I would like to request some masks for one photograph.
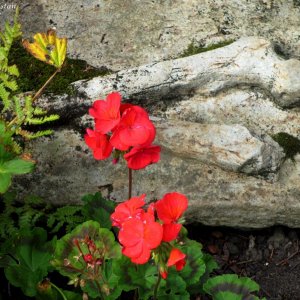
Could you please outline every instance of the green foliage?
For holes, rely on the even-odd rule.
[[[18,9],[17,11],[14,20],[13,26],[6,22],[5,23],[5,28],[4,32],[0,32],[0,99],[3,103],[3,112],[9,109],[12,103],[10,98],[11,96],[11,92],[16,91],[18,87],[16,82],[16,78],[19,74],[17,67],[14,65],[9,66],[8,55],[11,47],[15,39],[21,36],[21,27],[17,20],[18,18]]]
[[[83,203],[84,201],[84,205],[82,208],[82,213],[86,220],[94,220],[100,223],[102,228],[106,228],[110,229],[112,225],[111,223],[110,216],[114,211],[115,207],[116,206],[114,202],[107,200],[106,199],[102,197],[101,193],[98,192],[94,194],[95,195],[89,194],[85,195],[82,199]]]
[[[28,296],[35,296],[37,292],[37,284],[47,275],[50,264],[49,262],[52,256],[53,249],[55,244],[55,239],[47,243],[47,234],[45,230],[37,227],[30,231],[26,229],[20,231],[18,236],[14,242],[15,246],[11,251],[10,255],[12,255],[15,260],[11,260],[9,265],[5,269],[5,275],[11,284],[22,289],[23,293]]]
[[[14,175],[25,174],[30,172],[33,170],[34,164],[32,161],[25,160],[20,158],[15,158],[11,153],[6,151],[4,145],[0,143],[0,193],[4,193],[9,187],[11,183],[12,176]],[[0,127],[1,127],[1,123],[0,122]],[[1,132],[1,128],[0,129]]]
[[[157,267],[151,264],[135,265],[131,262],[129,258],[122,256],[119,260],[115,262],[113,267],[113,271],[119,278],[119,284],[122,289],[127,292],[138,288],[139,299],[146,300],[150,298],[153,294],[153,290],[156,283],[158,279]],[[166,285],[166,281],[161,281],[160,288],[162,289]]]
[[[299,153],[300,153],[300,140],[297,138],[289,134],[284,132],[280,132],[280,133],[275,134],[272,138],[283,148],[286,155],[286,159],[289,159],[287,158],[294,160],[294,156]]]
[[[27,228],[30,230],[37,226],[43,226],[49,232],[52,234],[58,233],[58,231],[68,232],[70,231],[85,220],[81,213],[81,206],[71,205],[67,205],[63,207],[56,207],[45,202],[40,197],[29,196],[25,197],[24,201],[20,202],[16,200],[16,194],[12,192],[7,192],[2,196],[3,209],[0,215],[0,222],[2,226],[0,228],[0,252],[6,252],[13,246],[12,242],[19,233],[22,228]]]
[[[181,58],[197,54],[209,51],[214,50],[218,48],[224,47],[234,42],[234,40],[226,40],[228,41],[223,41],[219,43],[213,44],[206,47],[195,45],[194,41],[190,44],[186,50],[180,55]]]
[[[212,296],[214,300],[241,300],[245,299],[254,300],[259,300],[259,298],[251,293],[259,291],[259,285],[248,277],[239,277],[235,274],[226,274],[211,278],[205,283],[203,288],[205,292]]]
[[[121,250],[120,245],[116,242],[112,232],[105,228],[101,228],[98,222],[92,221],[88,221],[78,226],[74,230],[57,241],[54,257],[52,264],[62,275],[70,278],[72,283],[80,283],[83,290],[87,292],[89,296],[93,298],[105,296],[105,299],[116,299],[122,291],[118,285],[118,276],[113,273],[113,264],[112,260],[117,260],[121,255]],[[84,260],[84,255],[92,255],[92,262],[89,263]]]

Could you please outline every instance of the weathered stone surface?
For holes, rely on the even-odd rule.
[[[176,191],[186,194],[189,199],[189,207],[187,217],[188,221],[197,221],[210,225],[222,225],[244,227],[260,228],[278,224],[282,224],[292,227],[300,227],[299,180],[281,183],[280,181],[271,183],[264,180],[239,173],[225,171],[215,166],[204,164],[197,160],[191,158],[187,159],[173,155],[167,151],[163,151],[161,161],[142,170],[133,172],[134,183],[133,194],[138,195],[146,192],[148,200],[162,197],[167,192]],[[40,139],[30,144],[33,155],[38,161],[37,170],[34,174],[23,176],[18,181],[19,188],[23,188],[28,194],[36,193],[58,204],[70,202],[79,202],[80,197],[86,193],[93,193],[100,190],[103,194],[122,202],[127,196],[127,172],[124,162],[113,166],[111,160],[101,161],[95,161],[85,145],[81,136],[71,130],[62,130],[56,132],[53,137]],[[289,172],[293,171],[296,177],[299,170],[300,158],[296,158],[296,165],[288,165]]]
[[[69,52],[72,57],[78,57],[86,60],[94,66],[105,66],[117,70],[136,66],[176,57],[185,50],[190,43],[205,46],[227,40],[234,39],[244,36],[262,36],[276,43],[276,48],[286,55],[300,57],[299,36],[299,30],[300,8],[299,1],[293,0],[280,1],[266,0],[234,0],[230,1],[222,0],[209,0],[201,1],[195,0],[183,1],[179,0],[165,1],[157,1],[91,0],[87,1],[79,0],[37,0],[31,1],[23,0],[1,1],[0,11],[1,15],[0,22],[12,14],[12,9],[3,6],[4,2],[9,5],[20,3],[22,8],[21,16],[23,30],[26,35],[55,26],[61,35],[67,36],[69,40]]]
[[[221,93],[213,97],[208,97],[196,95],[188,100],[178,102],[167,109],[166,114],[169,119],[178,120],[188,120],[191,122],[206,124],[240,124],[253,131],[265,133],[270,135],[274,135],[280,132],[285,132],[296,137],[300,138],[300,115],[298,110],[284,110],[276,105],[267,95],[257,91],[232,89],[223,93]]]
[[[152,98],[157,100],[167,98],[176,98],[198,93],[207,96],[213,96],[221,92],[238,86],[251,88],[253,85],[271,96],[275,102],[284,107],[295,106],[300,102],[300,95],[300,61],[294,59],[284,60],[277,55],[268,41],[259,38],[247,37],[222,48],[188,57],[151,64],[128,70],[121,71],[111,76],[94,78],[86,82],[80,81],[74,84],[80,94],[90,99],[95,99],[106,94],[110,91],[117,90],[126,96],[141,99],[147,99]]]
[[[178,155],[199,160],[209,165],[217,165],[223,169],[238,172],[243,172],[249,174],[261,174],[269,172],[274,172],[278,170],[284,156],[284,154],[278,144],[268,137],[255,137],[244,127],[240,125],[218,125],[210,124],[210,125],[188,122],[181,122],[164,121],[155,123],[157,131],[157,142],[161,145]]]

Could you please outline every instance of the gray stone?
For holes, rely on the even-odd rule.
[[[240,125],[225,125],[203,124],[188,122],[170,121],[155,122],[157,133],[157,143],[163,146],[177,155],[187,157],[192,157],[209,165],[216,165],[226,170],[239,172],[243,172],[249,174],[260,174],[268,172],[274,172],[278,170],[284,156],[284,154],[278,144],[271,139],[266,137],[261,138],[255,137],[244,127]]]
[[[179,0],[165,1],[157,1],[91,0],[87,1],[79,0],[37,0],[31,1],[22,0],[4,1],[8,4],[22,3],[21,19],[25,36],[38,31],[45,31],[50,27],[56,27],[60,35],[68,37],[69,41],[68,51],[71,56],[84,59],[94,66],[106,66],[115,70],[123,69],[177,57],[192,43],[196,45],[205,46],[244,36],[260,36],[273,41],[278,52],[296,57],[300,57],[299,38],[299,27],[300,11],[298,1],[249,0],[211,0],[199,1],[195,0],[183,1]],[[0,7],[1,21],[12,16],[13,12],[11,8]]]
[[[174,99],[195,94],[207,96],[213,96],[239,86],[250,88],[254,86],[271,96],[273,101],[283,107],[289,107],[297,105],[300,100],[300,84],[297,80],[300,76],[300,61],[294,59],[284,60],[275,53],[270,42],[259,38],[250,37],[243,38],[232,44],[215,50],[179,59],[172,60],[141,66],[137,68],[121,71],[111,76],[94,78],[88,81],[79,81],[74,84],[79,94],[89,99],[96,99],[105,95],[110,91],[117,90],[127,97],[155,101],[165,99]]]
[[[188,100],[177,102],[175,105],[168,107],[166,114],[168,119],[177,120],[187,120],[191,122],[206,124],[240,124],[255,132],[259,132],[270,135],[274,135],[280,132],[285,132],[296,137],[300,138],[300,116],[299,112],[292,110],[285,110],[279,107],[266,95],[258,91],[238,89],[234,89],[221,93],[213,97],[205,97],[200,95],[196,95]]]

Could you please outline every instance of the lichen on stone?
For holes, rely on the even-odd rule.
[[[194,41],[191,42],[186,50],[184,50],[182,54],[179,57],[181,58],[197,54],[209,51],[214,50],[218,48],[224,47],[234,42],[236,40],[231,39],[230,40],[224,41],[206,46],[205,47],[196,45]]]
[[[286,159],[290,159],[294,161],[294,158],[296,154],[300,153],[300,140],[297,138],[287,133],[283,132],[280,132],[272,136],[272,137],[283,149],[286,155]]]
[[[16,64],[19,70],[20,74],[18,81],[19,88],[19,92],[37,91],[55,71],[55,67],[46,64],[34,58],[24,49],[19,40],[13,44],[9,56],[9,64]],[[69,84],[75,81],[83,79],[89,79],[98,76],[104,76],[111,73],[108,69],[104,67],[99,69],[89,65],[83,60],[66,58],[65,64],[60,72],[56,76],[46,89],[44,93],[63,94],[67,94],[72,95],[74,92],[73,87]]]

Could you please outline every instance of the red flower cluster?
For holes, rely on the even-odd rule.
[[[100,160],[107,159],[115,148],[116,153],[125,152],[124,158],[127,162],[129,168],[134,170],[141,169],[152,163],[158,162],[160,158],[160,147],[151,144],[154,140],[156,132],[154,126],[145,110],[139,106],[128,104],[121,104],[121,95],[115,92],[108,95],[106,100],[96,100],[93,105],[89,110],[89,114],[95,119],[95,130],[88,129],[84,137],[87,145],[93,150],[94,158]]]
[[[163,262],[164,267],[161,273],[162,277],[166,279],[167,273],[166,268],[174,265],[178,271],[184,267],[185,263],[185,254],[178,249],[173,247],[169,242],[176,240],[182,225],[177,223],[187,207],[188,201],[184,195],[175,192],[167,194],[160,200],[154,204],[150,204],[147,211],[142,208],[145,204],[145,194],[138,197],[134,197],[120,204],[116,207],[115,211],[111,216],[112,224],[120,229],[118,239],[123,247],[122,252],[125,256],[129,257],[133,263],[140,264],[144,264],[150,259],[151,251],[158,248],[163,242],[168,243],[169,247],[161,247],[161,249],[168,249],[170,255],[168,261]],[[159,255],[160,251],[158,249],[155,253]],[[157,221],[155,217],[155,211],[158,217]],[[166,258],[166,255],[161,256]]]

